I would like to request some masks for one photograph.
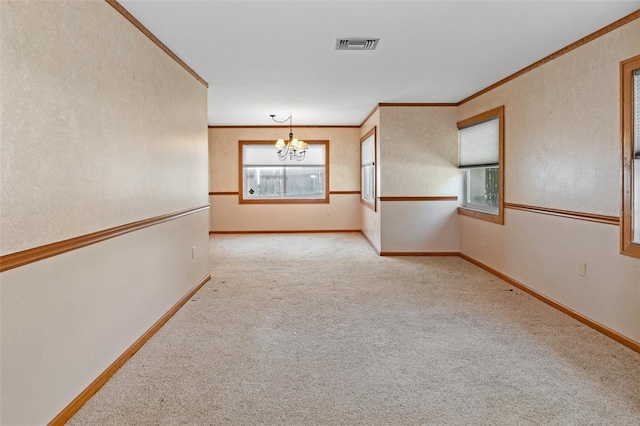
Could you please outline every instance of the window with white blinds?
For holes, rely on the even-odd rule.
[[[329,203],[329,186],[328,141],[307,141],[308,147],[304,159],[300,161],[288,158],[284,160],[279,159],[273,141],[240,141],[240,148],[239,155],[241,160],[240,175],[240,203]]]
[[[461,168],[478,166],[497,166],[499,162],[499,118],[495,117],[486,121],[471,125],[471,126],[459,129],[459,165]]]
[[[502,157],[504,140],[504,107],[502,106],[457,123],[459,134],[459,167],[465,169],[464,193],[462,206],[458,213],[468,216],[501,224],[503,223],[503,192],[504,170]]]

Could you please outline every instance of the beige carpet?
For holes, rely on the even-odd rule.
[[[359,234],[214,235],[210,240],[212,279],[69,421],[70,425],[432,425],[602,425],[640,425],[640,355],[514,288],[458,257],[379,257]]]

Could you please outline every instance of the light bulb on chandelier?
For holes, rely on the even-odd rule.
[[[288,140],[278,139],[275,144],[278,156],[281,161],[289,160],[302,161],[305,157],[308,146],[305,142],[294,137],[293,138],[292,125],[292,116],[290,113],[289,117],[281,121],[275,119],[275,114],[271,114],[270,116],[274,122],[282,124],[289,121],[290,131]]]

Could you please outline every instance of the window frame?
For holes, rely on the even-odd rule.
[[[458,207],[458,214],[502,225],[504,224],[504,174],[505,170],[504,157],[505,122],[504,105],[503,105],[457,122],[457,128],[458,130],[476,125],[491,119],[498,118],[498,127],[499,131],[498,140],[498,147],[499,155],[498,164],[499,184],[498,195],[499,199],[498,206],[498,213],[496,214],[474,209],[464,205]],[[465,188],[468,184],[468,176],[465,176],[464,182]]]
[[[640,215],[640,207],[633,206],[634,180],[634,172],[639,174],[640,170],[634,170],[634,139],[640,135],[634,135],[633,129],[634,125],[633,113],[635,108],[640,108],[640,102],[634,106],[634,71],[640,69],[640,54],[620,63],[621,106],[622,172],[622,184],[621,229],[621,254],[640,258],[640,243],[633,241],[633,227],[634,215]],[[636,200],[637,205],[640,200]]]
[[[375,212],[377,207],[376,198],[376,184],[377,162],[377,137],[376,126],[375,126],[365,134],[360,140],[360,203]],[[373,198],[371,202],[364,198],[363,187],[363,176],[365,164],[363,162],[363,144],[370,136],[373,136],[373,184]]]
[[[309,145],[324,145],[325,155],[325,162],[324,166],[325,170],[324,194],[324,198],[317,198],[313,199],[309,198],[258,199],[249,199],[244,197],[243,179],[244,171],[244,162],[243,147],[246,145],[274,145],[273,153],[276,157],[275,141],[267,140],[240,140],[238,144],[238,159],[239,163],[238,174],[239,204],[307,204],[330,203],[330,192],[329,187],[330,177],[330,161],[329,140],[304,140]]]

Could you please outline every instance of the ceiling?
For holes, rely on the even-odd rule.
[[[292,113],[294,125],[359,125],[378,103],[455,103],[520,70],[550,54],[639,9],[640,1],[276,1],[187,1],[119,0],[122,5],[208,83],[208,125],[271,125],[270,113],[282,120]],[[335,51],[336,38],[371,37],[381,38],[375,51]]]

